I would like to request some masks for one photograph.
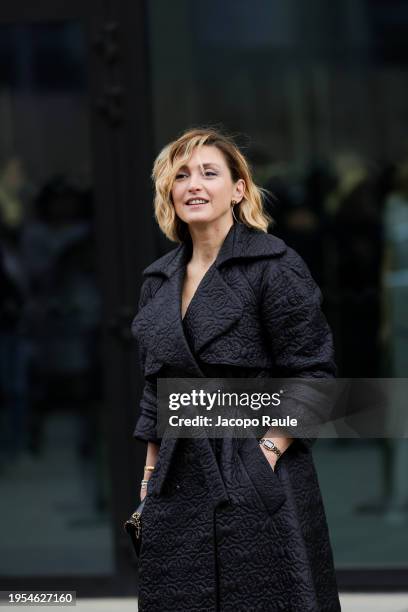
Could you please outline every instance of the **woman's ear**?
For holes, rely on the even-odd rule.
[[[244,197],[245,189],[245,182],[243,179],[239,179],[236,183],[234,188],[233,195],[233,199],[239,204],[243,198]]]

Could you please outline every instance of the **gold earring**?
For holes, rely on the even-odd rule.
[[[231,209],[232,215],[235,221],[238,223],[238,220],[235,215],[234,210],[234,206],[238,203],[234,200],[232,200],[231,203]]]

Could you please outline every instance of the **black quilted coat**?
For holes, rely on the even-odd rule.
[[[254,377],[258,376],[333,377],[335,373],[331,333],[320,308],[321,295],[302,259],[280,239],[236,223],[231,228],[214,263],[205,274],[182,321],[181,316],[181,297],[183,277],[191,252],[188,244],[181,245],[146,268],[138,312],[132,324],[132,331],[138,342],[145,383],[140,415],[133,434],[135,438],[160,443],[158,462],[149,483],[143,518],[143,533],[140,563],[139,612],[276,612],[338,612],[340,608],[327,523],[311,451],[312,439],[296,439],[278,461],[274,472],[254,439],[193,439],[156,438],[156,381],[158,377]],[[302,418],[306,407],[293,399],[289,414]]]

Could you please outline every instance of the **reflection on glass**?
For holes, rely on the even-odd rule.
[[[237,136],[252,164],[258,183],[276,195],[266,201],[270,214],[277,221],[273,230],[304,257],[323,292],[325,310],[334,333],[340,377],[406,377],[408,370],[408,196],[406,139],[408,96],[407,49],[408,13],[401,3],[374,2],[314,3],[313,8],[299,3],[256,2],[249,4],[226,0],[219,4],[216,19],[203,3],[179,2],[176,8],[163,0],[148,3],[149,16],[156,151],[189,125],[223,124],[227,131]],[[408,565],[406,526],[408,522],[408,439],[395,440],[318,442],[316,456],[338,567],[351,567]]]
[[[84,38],[82,29],[77,23],[0,26],[0,66],[8,68],[0,72],[0,129],[2,136],[0,155],[0,397],[0,541],[1,545],[0,576],[70,575],[111,573],[113,564],[106,457],[100,368],[101,297],[96,278],[93,202],[90,168]]]

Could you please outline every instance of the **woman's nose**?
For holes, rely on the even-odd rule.
[[[191,174],[188,183],[188,187],[189,191],[194,191],[201,190],[201,178],[200,176],[195,174]]]

